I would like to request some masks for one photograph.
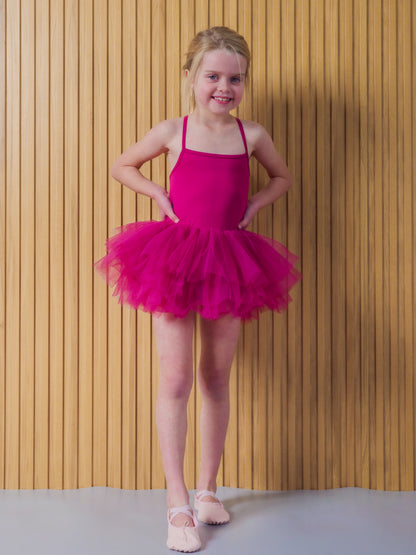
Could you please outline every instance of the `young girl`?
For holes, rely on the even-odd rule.
[[[245,230],[257,212],[283,195],[291,185],[290,173],[265,129],[257,123],[237,119],[229,113],[240,104],[248,77],[250,53],[244,37],[225,27],[215,27],[197,34],[191,43],[184,68],[185,85],[194,108],[189,116],[163,121],[150,130],[144,138],[121,155],[112,168],[113,177],[131,189],[154,199],[158,205],[162,220],[129,224],[117,235],[107,241],[108,254],[96,263],[96,268],[114,288],[120,302],[154,313],[153,323],[160,365],[160,379],[156,410],[157,425],[167,486],[168,526],[168,548],[188,552],[199,550],[198,520],[210,524],[229,522],[230,516],[216,496],[216,478],[223,450],[229,417],[229,374],[237,343],[241,321],[256,317],[263,309],[284,310],[290,300],[288,291],[300,276],[294,268],[296,257],[275,241]],[[189,503],[189,496],[184,480],[183,465],[187,427],[187,404],[193,381],[192,344],[195,312],[201,315],[201,349],[198,376],[202,397],[201,424],[201,466],[195,499],[198,521]],[[171,166],[169,193],[161,186],[145,178],[139,171],[142,164],[164,153]],[[269,184],[249,199],[249,159],[251,154],[263,165],[270,178]]]

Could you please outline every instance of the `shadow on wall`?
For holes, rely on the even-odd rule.
[[[382,221],[382,202],[374,203],[375,195],[382,194],[382,182],[376,182],[373,174],[375,157],[381,155],[376,149],[373,123],[368,114],[364,118],[359,107],[336,98],[320,96],[312,89],[302,88],[303,97],[287,98],[272,103],[270,119],[262,123],[272,135],[277,149],[287,162],[293,179],[293,185],[287,196],[259,213],[254,225],[260,233],[271,234],[299,256],[298,268],[304,277],[292,291],[294,301],[285,315],[262,314],[259,323],[247,323],[239,348],[238,360],[253,395],[253,444],[259,441],[255,434],[260,433],[265,451],[253,449],[254,453],[270,452],[278,455],[274,460],[269,456],[268,476],[280,477],[271,489],[327,488],[358,485],[354,476],[361,475],[361,466],[367,460],[375,461],[374,443],[376,411],[384,410],[375,403],[375,330],[382,316],[384,299],[374,297],[374,284],[378,275],[374,257],[375,221]],[[262,187],[268,177],[253,171],[253,192]],[[245,360],[247,341],[251,341],[251,364]],[[375,483],[369,482],[363,487],[375,487]],[[258,103],[266,102],[266,98],[259,98]],[[354,438],[353,447],[348,439]]]

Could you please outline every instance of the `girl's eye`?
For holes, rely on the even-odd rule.
[[[233,77],[232,80],[233,83],[239,83],[241,82],[241,78],[239,77]]]
[[[212,81],[217,79],[217,75],[215,74],[211,74],[207,77],[211,80],[212,80]]]

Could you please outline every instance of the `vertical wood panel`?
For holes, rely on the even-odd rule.
[[[50,155],[49,151],[50,129],[49,106],[49,91],[47,85],[49,81],[49,3],[44,0],[36,4],[36,164],[35,187],[36,193],[35,204],[36,208],[35,247],[36,256],[35,267],[35,385],[35,488],[42,488],[48,487],[49,462],[48,458],[49,444],[49,413],[48,409],[49,387],[49,306],[51,295],[49,280],[49,201],[50,197],[49,180],[49,167]],[[65,463],[65,451],[62,457]],[[62,242],[58,248],[62,250]]]
[[[109,486],[121,488],[121,379],[122,357],[122,307],[117,303],[113,302],[111,290],[108,290],[109,299],[108,304],[108,336],[112,338],[108,345],[108,442],[107,457]],[[108,3],[108,39],[108,97],[111,101],[112,108],[108,112],[108,145],[107,174],[111,167],[111,160],[115,160],[120,155],[122,148],[121,141],[122,123],[122,0],[117,0]],[[122,224],[122,187],[115,179],[109,178],[107,223],[110,234]]]
[[[218,485],[279,490],[355,486],[392,490],[414,490],[416,477],[415,352],[416,227],[414,202],[416,73],[414,69],[416,10],[412,0],[296,0],[209,0],[155,0],[21,1],[0,0],[0,101],[0,488],[71,488],[95,485],[143,489],[165,487],[155,416],[159,372],[150,315],[120,307],[105,284],[93,271],[93,262],[105,253],[105,239],[124,223],[158,217],[156,204],[119,185],[109,175],[114,158],[162,119],[181,116],[180,71],[190,39],[206,26],[226,24],[244,34],[252,52],[252,80],[237,114],[244,119],[255,119],[267,128],[289,166],[294,184],[289,194],[257,215],[250,229],[276,238],[299,256],[303,280],[293,291],[294,302],[285,315],[266,313],[243,327],[231,376],[230,422]],[[195,383],[188,408],[188,437],[184,468],[188,487],[196,487],[201,449],[199,427],[201,399],[196,380],[200,340],[195,336]],[[142,168],[147,177],[167,187],[169,169],[162,156]],[[252,160],[251,194],[267,183],[266,173]]]
[[[6,360],[6,336],[5,332],[6,314],[6,245],[5,240],[0,240],[0,487],[5,488],[5,416],[6,404],[5,395],[6,389],[5,384],[6,372],[5,374]],[[6,87],[0,87],[0,232],[2,238],[6,237],[6,91]],[[6,84],[6,55],[5,4],[5,0],[0,0],[0,82]]]
[[[317,389],[318,401],[318,487],[322,489],[330,486],[329,482],[331,463],[331,454],[329,449],[331,420],[331,376],[329,371],[332,363],[331,338],[331,267],[329,239],[331,235],[330,208],[331,191],[330,184],[330,148],[330,124],[328,82],[329,65],[325,63],[327,59],[327,51],[326,47],[328,39],[327,15],[325,2],[319,2],[316,17],[316,26],[314,30],[314,37],[317,42],[317,123],[317,166],[317,318],[318,336],[317,357],[318,363],[317,367],[318,377]]]
[[[21,138],[21,151],[24,155],[25,162],[22,166],[22,182],[32,185],[26,187],[21,200],[21,233],[22,237],[21,254],[21,338],[20,342],[21,354],[21,393],[20,397],[21,419],[21,430],[20,443],[21,447],[20,466],[20,487],[24,489],[33,488],[33,472],[34,466],[33,453],[34,431],[34,394],[35,324],[34,320],[35,294],[34,272],[35,256],[35,223],[34,219],[35,213],[35,110],[35,54],[33,46],[35,39],[35,28],[34,5],[30,2],[21,2],[22,11],[25,15],[22,19],[22,35],[27,38],[22,43],[21,69],[22,87],[22,93],[21,112],[23,124]]]
[[[358,3],[359,58],[358,63],[358,91],[360,104],[363,108],[360,118],[360,223],[359,231],[360,243],[360,277],[361,299],[361,380],[360,384],[361,404],[361,444],[360,461],[361,487],[370,487],[369,478],[369,451],[370,447],[369,410],[370,401],[369,394],[369,377],[371,370],[371,345],[370,341],[371,327],[370,298],[368,267],[369,254],[368,237],[368,227],[369,207],[368,203],[369,181],[368,165],[369,161],[368,153],[369,143],[368,130],[369,110],[368,101],[367,34],[367,7],[365,3]]]
[[[357,450],[356,445],[356,407],[360,405],[357,395],[357,386],[359,370],[360,351],[359,344],[360,331],[359,322],[359,311],[360,299],[356,284],[359,267],[359,242],[357,238],[357,220],[359,213],[357,166],[359,155],[359,144],[357,140],[359,119],[357,105],[357,97],[355,93],[356,64],[355,62],[356,42],[354,34],[354,4],[346,2],[345,20],[344,21],[345,37],[350,37],[346,46],[346,86],[345,91],[346,113],[346,226],[347,233],[346,250],[346,324],[347,328],[346,337],[347,348],[346,355],[346,370],[347,422],[346,439],[348,447],[345,461],[347,477],[347,484],[356,483],[356,467],[355,463]]]
[[[79,40],[80,57],[79,78],[79,231],[80,238],[79,247],[79,479],[79,487],[86,487],[92,483],[92,400],[93,336],[93,300],[92,296],[93,274],[93,269],[90,262],[93,256],[93,190],[92,186],[93,180],[93,4],[92,0],[80,3],[79,23],[80,27]]]
[[[415,293],[412,280],[412,267],[415,249],[415,244],[412,239],[412,213],[415,209],[414,197],[412,191],[412,157],[411,149],[412,141],[412,123],[415,119],[411,119],[413,98],[411,76],[413,71],[411,46],[412,38],[412,5],[410,1],[406,1],[401,12],[401,25],[400,30],[403,42],[399,57],[403,62],[401,78],[403,89],[403,97],[401,121],[403,122],[403,178],[403,240],[403,286],[401,298],[403,309],[403,324],[402,331],[404,338],[404,375],[403,382],[404,388],[403,411],[401,418],[405,422],[403,440],[405,452],[403,456],[403,468],[401,472],[401,489],[410,490],[414,485],[413,477],[415,468],[414,451],[414,430],[413,419],[415,412],[415,402],[413,392],[415,378],[414,367],[415,346],[413,340],[414,326],[414,297]],[[412,72],[408,71],[412,67]]]
[[[331,71],[330,82],[331,111],[331,220],[333,224],[331,232],[332,298],[331,302],[332,312],[332,336],[331,345],[333,352],[332,392],[333,406],[332,416],[331,445],[333,460],[333,478],[330,487],[340,487],[342,478],[341,467],[341,446],[345,440],[342,429],[344,404],[343,399],[345,368],[345,247],[344,239],[345,235],[344,225],[345,195],[344,167],[345,163],[344,130],[344,108],[345,104],[340,76],[344,69],[342,61],[338,23],[340,16],[338,3],[333,3],[330,8],[329,36],[331,67],[339,69]]]
[[[416,73],[414,63],[416,56],[416,41],[413,34],[411,37],[412,69],[411,73],[412,77],[411,87],[412,91],[412,104],[410,114],[410,120],[412,123],[412,150],[411,154],[412,180],[411,186],[412,190],[412,226],[413,234],[410,230],[412,253],[414,253],[416,246],[416,226],[414,223],[416,215],[415,212],[415,196],[413,184],[416,173],[416,127],[415,123],[416,117],[416,104],[414,99],[416,87]],[[412,255],[413,264],[412,265],[412,275],[410,279],[412,282],[413,298],[413,302],[410,313],[414,314],[414,310],[416,299],[416,270],[414,266],[414,256]],[[410,372],[413,378],[413,384],[412,395],[414,408],[416,405],[416,387],[415,364],[415,357],[413,357],[410,366]],[[416,409],[413,412],[413,421],[410,419],[409,426],[413,427],[413,431],[411,444],[413,445],[413,453],[416,440]],[[413,319],[413,334],[412,338],[413,354],[416,350],[416,326]],[[416,29],[416,10],[412,4],[412,13],[411,17],[412,25],[412,29]],[[409,489],[416,486],[416,465],[414,462],[414,477],[408,477],[411,485]]]
[[[385,468],[385,487],[392,490],[391,475],[391,461],[390,457],[391,449],[391,427],[390,408],[391,404],[390,391],[390,331],[390,323],[389,312],[390,308],[389,295],[389,288],[390,284],[389,275],[390,254],[389,243],[389,185],[390,181],[389,176],[390,161],[389,138],[389,108],[388,103],[389,93],[388,91],[391,69],[388,63],[389,41],[389,31],[387,6],[383,2],[382,9],[382,14],[383,28],[382,32],[384,69],[382,73],[383,93],[383,141],[383,242],[384,249],[383,258],[383,334],[384,356],[385,362],[383,366],[383,385],[386,392],[384,410],[384,446]]]
[[[391,485],[392,489],[399,489],[399,397],[399,384],[398,379],[399,367],[398,328],[398,283],[397,279],[398,257],[397,247],[398,243],[398,189],[395,185],[398,175],[397,144],[398,133],[397,108],[397,2],[392,0],[387,7],[389,25],[388,30],[389,49],[387,57],[387,62],[389,71],[388,106],[389,119],[388,123],[389,149],[390,156],[389,165],[388,201],[389,205],[389,267],[388,278],[390,287],[388,300],[390,325],[390,418],[391,425],[390,444]]]
[[[64,95],[65,99],[64,110],[64,142],[65,146],[64,187],[64,300],[65,307],[64,320],[64,488],[78,488],[78,372],[79,368],[78,359],[78,318],[79,314],[78,281],[79,266],[78,262],[79,242],[79,231],[78,227],[79,215],[79,107],[78,94],[79,88],[78,79],[79,45],[79,17],[77,0],[65,0],[65,82]]]
[[[6,488],[14,489],[19,487],[19,429],[20,421],[19,417],[20,357],[20,236],[20,136],[21,128],[20,105],[20,4],[7,5],[6,14],[6,40],[7,44],[6,77],[6,198],[6,232],[4,238],[6,249],[5,279],[6,311],[5,394],[5,473],[4,484]]]
[[[416,226],[414,223],[415,214],[414,216],[415,196],[413,182],[416,171],[416,127],[415,123],[416,113],[416,104],[414,100],[414,92],[412,95],[412,105],[410,115],[410,120],[412,123],[412,154],[411,158],[412,162],[412,205],[412,224],[413,234],[411,237],[412,252],[415,252],[416,242]],[[414,364],[415,357],[411,364],[411,370],[413,378],[413,422],[410,422],[410,427],[413,423],[413,441],[411,442],[414,446],[416,439],[416,412],[415,408],[416,404],[415,400],[416,390],[416,380],[414,368]],[[414,265],[414,256],[412,256],[413,262],[412,270],[413,296],[413,304],[411,309],[413,315],[416,299],[416,271]],[[411,34],[411,46],[412,60],[415,60],[416,50],[416,42],[415,33]],[[416,71],[413,71],[410,80],[412,91],[416,91]],[[412,4],[412,29],[416,29],[416,10]],[[416,326],[413,320],[413,354],[416,350]],[[414,464],[414,475],[413,488],[416,483],[416,464]]]
[[[93,18],[94,38],[93,85],[94,101],[93,119],[94,123],[93,166],[94,176],[93,189],[94,211],[94,260],[99,259],[105,252],[101,238],[108,235],[111,231],[107,225],[107,205],[108,167],[109,163],[107,150],[108,146],[107,134],[108,130],[107,108],[108,104],[108,57],[107,53],[108,45],[108,17],[107,2],[103,0],[98,0],[93,3],[94,9]],[[108,353],[107,348],[108,335],[107,330],[107,298],[108,292],[104,282],[94,275],[94,320],[93,324],[94,336],[93,361],[93,479],[92,485],[108,484],[107,459],[107,389],[108,385],[107,376]]]
[[[306,489],[317,487],[316,434],[316,399],[315,395],[316,387],[314,370],[316,366],[316,214],[316,185],[315,181],[316,169],[315,129],[316,125],[316,85],[314,81],[315,67],[309,62],[314,59],[310,37],[310,27],[312,12],[308,1],[304,0],[301,9],[302,33],[302,43],[299,51],[301,55],[300,61],[303,78],[301,82],[302,134],[302,192],[303,196],[302,209],[302,267],[303,275],[302,298],[303,315],[302,320],[303,350],[303,373],[302,386],[303,420],[302,424],[303,434],[302,440],[303,460],[303,482]]]
[[[383,318],[383,272],[377,271],[375,277],[374,289],[375,351],[376,381],[376,391],[375,438],[376,444],[374,452],[377,470],[375,478],[378,488],[384,488],[384,448],[383,444],[384,426],[384,383],[383,379],[384,363]],[[383,119],[382,106],[382,61],[381,57],[382,49],[381,2],[374,2],[370,21],[371,47],[371,70],[372,76],[370,82],[372,89],[371,93],[374,97],[374,153],[382,152],[382,123]],[[374,217],[374,263],[376,268],[382,268],[383,262],[383,222],[382,218],[383,210],[383,164],[382,157],[374,156],[374,206],[376,207]]]
[[[50,82],[50,189],[49,194],[50,216],[50,232],[49,245],[50,259],[49,270],[50,288],[54,293],[50,298],[50,310],[49,381],[49,487],[59,489],[63,487],[63,385],[64,333],[64,253],[63,245],[64,235],[64,115],[64,20],[63,1],[52,3],[50,8],[50,75],[54,75]]]

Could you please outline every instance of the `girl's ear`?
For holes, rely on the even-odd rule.
[[[190,71],[187,69],[186,68],[184,73],[187,80],[190,79]],[[194,79],[190,80],[189,85],[190,89],[193,89],[194,83]]]

